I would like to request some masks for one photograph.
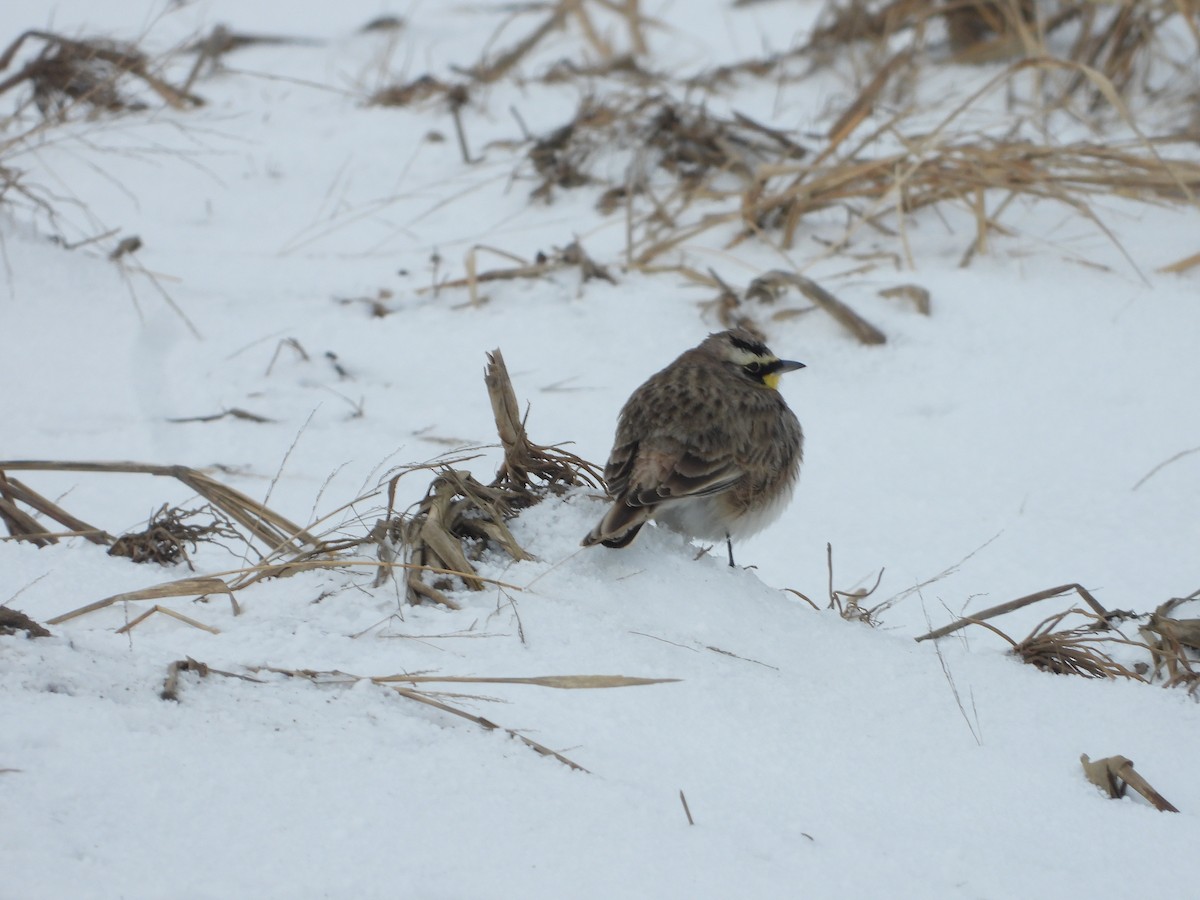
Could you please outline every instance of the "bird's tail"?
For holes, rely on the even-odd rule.
[[[632,542],[642,527],[654,513],[653,507],[641,506],[632,506],[623,501],[619,500],[614,502],[600,521],[581,541],[581,546],[590,546],[600,544],[612,548],[623,548]]]

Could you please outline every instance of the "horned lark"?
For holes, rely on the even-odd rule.
[[[632,394],[620,413],[614,446],[604,472],[612,505],[598,524],[582,541],[584,547],[598,543],[615,548],[626,547],[650,518],[692,537],[711,540],[726,539],[732,566],[732,537],[744,538],[761,530],[779,517],[792,496],[801,463],[803,436],[801,426],[777,389],[781,374],[805,367],[803,363],[780,359],[745,329],[716,332],[649,379]]]

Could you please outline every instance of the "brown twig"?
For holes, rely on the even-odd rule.
[[[917,642],[944,637],[969,625],[981,623],[985,620],[1017,610],[1037,602],[1074,591],[1087,603],[1100,619],[1107,620],[1110,615],[1081,584],[1071,583],[1030,594],[984,610],[971,616],[965,616],[950,624],[931,631],[915,639]]]

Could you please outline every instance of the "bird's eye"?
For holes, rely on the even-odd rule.
[[[756,375],[762,371],[762,364],[758,362],[752,362],[745,364],[744,368],[749,374]]]

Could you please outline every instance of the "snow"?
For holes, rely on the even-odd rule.
[[[605,505],[584,489],[524,511],[510,526],[535,561],[486,556],[481,574],[515,587],[454,594],[461,610],[407,606],[395,583],[372,589],[373,569],[334,569],[261,582],[239,594],[240,616],[222,595],[157,601],[219,631],[215,635],[160,614],[117,634],[153,601],[126,602],[52,626],[49,639],[0,638],[0,898],[421,897],[1109,897],[1175,892],[1200,835],[1200,784],[1192,776],[1200,706],[1182,690],[1048,675],[1013,660],[995,635],[973,628],[933,645],[912,638],[962,614],[1062,583],[1081,582],[1107,607],[1143,611],[1195,589],[1200,455],[1184,456],[1139,484],[1159,463],[1200,444],[1196,399],[1197,269],[1174,276],[1157,270],[1196,251],[1197,207],[1142,204],[1113,196],[1091,204],[1116,240],[1061,205],[1026,205],[967,267],[958,266],[975,226],[962,208],[908,219],[914,271],[833,254],[806,235],[787,253],[709,233],[685,251],[693,269],[714,268],[738,287],[767,269],[801,267],[888,334],[886,346],[863,348],[821,312],[766,323],[772,349],[809,366],[781,383],[807,434],[797,497],[776,525],[737,546],[738,570],[668,530],[648,527],[628,550],[578,547]],[[719,325],[697,306],[712,295],[679,276],[624,269],[625,218],[595,212],[596,190],[563,191],[539,205],[513,109],[537,136],[567,122],[590,87],[529,80],[561,57],[591,58],[577,27],[553,37],[507,78],[478,90],[462,113],[475,164],[462,163],[449,116],[436,100],[399,110],[365,106],[372,90],[428,72],[443,77],[527,33],[539,16],[510,17],[503,4],[122,3],[9,1],[3,41],[31,28],[135,40],[162,53],[223,21],[239,31],[309,37],[319,45],[247,47],[194,86],[207,106],[74,120],[0,151],[0,161],[58,200],[55,222],[16,197],[0,208],[3,453],[7,459],[120,460],[199,467],[296,521],[359,536],[383,513],[380,494],[346,509],[401,465],[496,441],[482,374],[486,351],[502,347],[533,438],[603,462],[623,399],[646,377]],[[802,43],[817,4],[645,3],[656,66],[682,75]],[[43,622],[87,603],[189,574],[130,563],[76,537],[45,548],[0,540],[0,602]],[[564,754],[586,773],[373,683],[319,684],[251,668],[488,677],[613,674],[678,681],[618,689],[565,691],[525,685],[421,685],[473,696],[447,700]],[[11,474],[112,533],[138,528],[157,506],[194,500],[175,480],[147,476],[28,472]],[[798,133],[823,132],[857,92],[828,74],[783,85],[748,82],[705,101]],[[437,278],[458,278],[478,244],[529,259],[575,239],[618,280],[581,282],[577,270],[484,285],[479,306],[463,290],[423,291]],[[1137,798],[1109,801],[1082,777],[1078,756],[1125,755],[1182,813],[1159,813]],[[867,587],[885,570],[872,602],[894,598],[875,629],[825,610],[828,543],[836,589]],[[943,77],[936,122],[1000,70],[981,66]],[[188,657],[259,681],[181,673],[178,704],[159,699],[168,664]],[[1072,601],[1059,598],[996,621],[1015,638]],[[199,575],[238,568],[242,553],[204,545],[192,557]],[[929,290],[931,317],[877,292],[903,283]],[[381,13],[403,14],[407,26],[392,36],[357,31]],[[999,98],[969,111],[973,126],[1003,130]],[[171,423],[236,407],[271,419]],[[106,259],[119,236],[141,236],[136,262]],[[398,508],[424,494],[426,472],[399,480]],[[847,252],[898,252],[894,239],[864,234]],[[46,238],[83,239],[115,228],[114,237],[68,252]],[[464,466],[489,481],[498,455],[489,448]],[[391,314],[375,319],[364,301],[383,292]],[[827,213],[812,226],[841,233],[842,214]],[[511,262],[481,249],[479,270]],[[182,56],[166,72],[178,82],[191,62]]]

